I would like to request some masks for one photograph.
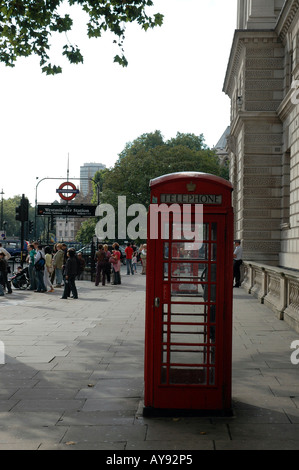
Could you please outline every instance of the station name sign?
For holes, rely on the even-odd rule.
[[[221,205],[222,203],[222,195],[218,195],[212,194],[214,195],[204,194],[161,194],[160,199],[160,203],[173,204],[201,204],[206,205],[210,204]]]
[[[39,216],[51,216],[58,217],[62,216],[77,217],[95,217],[96,206],[88,205],[72,205],[52,204],[50,205],[38,205],[38,210],[37,212]]]

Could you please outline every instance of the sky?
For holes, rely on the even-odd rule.
[[[0,118],[0,142],[1,168],[0,187],[4,199],[24,194],[33,206],[37,202],[50,203],[60,199],[55,189],[66,179],[69,161],[69,180],[79,186],[80,167],[85,163],[94,162],[113,167],[125,145],[143,134],[160,130],[165,140],[175,137],[177,132],[204,135],[206,145],[212,148],[218,141],[229,124],[230,118],[230,101],[222,90],[237,18],[237,0],[154,0],[154,7],[149,8],[148,13],[164,13],[164,25],[145,32],[137,25],[128,25],[124,47],[129,66],[125,68],[113,62],[114,55],[120,53],[109,32],[99,39],[88,39],[86,33],[86,19],[79,7],[71,7],[69,11],[75,22],[73,31],[67,34],[69,41],[78,45],[84,57],[84,65],[70,65],[61,55],[61,50],[66,41],[65,37],[54,39],[51,55],[52,62],[63,66],[63,73],[55,76],[47,76],[41,72],[38,57],[20,58],[13,69],[0,64],[1,109]]]

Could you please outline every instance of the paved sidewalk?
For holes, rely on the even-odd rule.
[[[0,299],[0,340],[5,344],[5,364],[0,365],[0,449],[80,450],[98,449],[116,451],[165,450],[299,449],[299,366],[292,365],[290,358],[292,341],[299,339],[299,335],[275,317],[271,311],[240,289],[234,289],[233,398],[235,416],[228,418],[146,418],[142,417],[145,277],[140,275],[128,276],[123,274],[121,286],[96,287],[89,281],[77,282],[79,299],[60,300],[61,290],[45,294],[17,291]]]

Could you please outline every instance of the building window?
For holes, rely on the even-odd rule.
[[[290,228],[290,152],[289,150],[283,155],[282,176],[282,199],[281,197],[282,223],[281,228],[285,230]]]

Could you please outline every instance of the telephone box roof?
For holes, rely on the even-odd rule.
[[[215,183],[220,185],[225,186],[230,189],[234,189],[233,188],[232,184],[228,181],[218,176],[211,174],[200,172],[179,172],[163,175],[154,179],[150,180],[149,187],[153,187],[157,185],[177,180],[187,179],[191,179],[199,181],[201,180],[207,182]]]

